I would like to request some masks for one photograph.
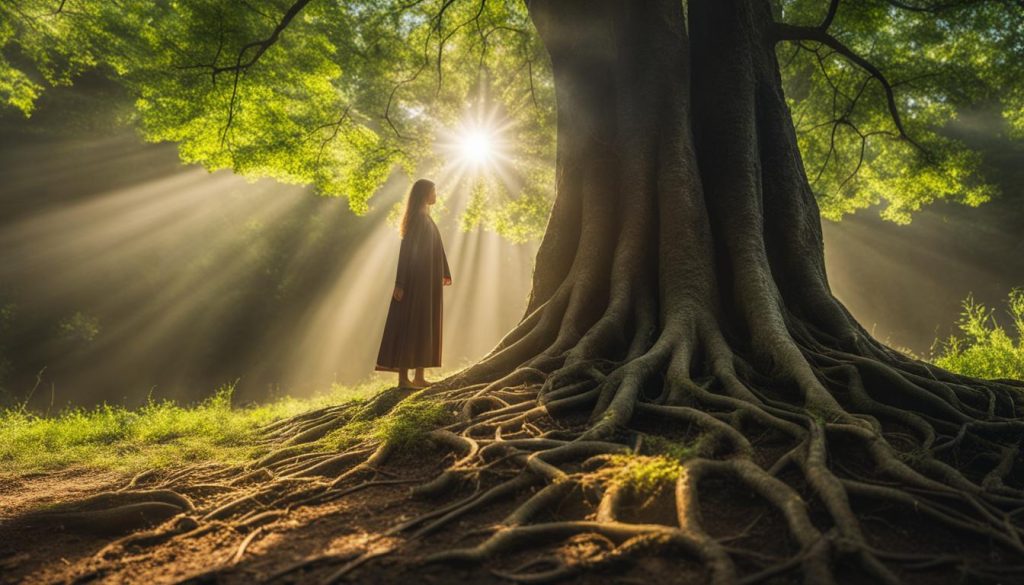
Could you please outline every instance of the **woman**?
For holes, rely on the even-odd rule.
[[[424,378],[424,368],[441,366],[442,332],[442,287],[452,284],[451,275],[438,229],[429,214],[429,206],[436,202],[436,191],[434,183],[424,178],[416,181],[410,190],[400,228],[402,239],[398,263],[397,276],[375,369],[381,371],[398,372],[400,388],[422,388],[430,385]],[[415,379],[409,381],[408,369],[415,369]]]

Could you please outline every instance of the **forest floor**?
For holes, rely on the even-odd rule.
[[[325,504],[293,507],[268,523],[247,532],[226,524],[196,536],[174,538],[157,546],[110,548],[121,535],[93,534],[88,527],[69,527],[32,517],[33,512],[56,504],[74,502],[96,494],[123,489],[133,478],[122,472],[79,467],[0,479],[0,584],[101,583],[192,584],[321,583],[348,562],[372,553],[385,553],[352,570],[339,582],[369,584],[509,584],[499,573],[510,572],[547,554],[582,562],[600,550],[601,543],[583,534],[542,553],[540,548],[506,555],[482,565],[434,565],[417,562],[427,555],[480,542],[484,537],[478,529],[500,522],[521,499],[512,498],[468,516],[437,533],[412,542],[404,533],[389,537],[387,530],[405,520],[428,512],[447,502],[409,497],[409,484],[372,486]],[[999,549],[945,531],[920,518],[894,516],[885,510],[860,508],[870,539],[876,546],[935,555],[957,552],[978,562],[1001,562],[991,557]],[[709,486],[707,528],[714,536],[754,545],[766,555],[785,554],[785,528],[780,518],[765,517],[750,506],[753,497],[730,485]],[[659,555],[640,555],[610,571],[586,572],[560,582],[580,585],[621,584],[703,583],[707,575],[699,564],[663,550]],[[378,470],[380,477],[396,480],[425,480],[441,472],[451,453],[426,445],[400,455]],[[201,508],[208,509],[235,495],[209,490],[210,485],[197,482],[175,488]],[[962,582],[946,566],[906,574],[909,583],[938,584]],[[134,486],[136,490],[157,487],[176,472],[173,468],[149,475]],[[871,583],[856,571],[846,580],[841,569],[836,573],[841,583]],[[787,574],[767,581],[774,584],[802,582],[798,574]],[[659,501],[653,501],[648,510],[633,510],[636,517],[658,512]],[[302,563],[304,568],[285,572]]]
[[[532,559],[530,553],[508,556],[487,567],[472,565],[460,567],[418,564],[415,558],[481,540],[468,530],[501,520],[513,507],[514,501],[492,507],[419,542],[408,542],[404,536],[388,536],[383,533],[396,524],[438,506],[436,501],[411,499],[406,485],[377,486],[360,491],[332,503],[293,509],[275,521],[247,534],[228,527],[186,540],[178,539],[132,554],[119,554],[115,560],[105,559],[104,548],[117,538],[25,519],[27,513],[56,504],[78,501],[88,496],[125,487],[132,477],[119,472],[77,468],[0,479],[0,579],[0,583],[150,583],[222,583],[227,584],[320,582],[347,561],[365,554],[399,547],[399,553],[374,559],[348,574],[346,583],[471,583],[475,584],[510,583],[490,571],[514,568]],[[689,566],[651,556],[612,575],[584,574],[566,582],[579,584],[700,583],[702,571],[695,563]],[[419,452],[398,458],[386,467],[399,478],[428,478],[442,470],[443,452]],[[329,562],[275,578],[275,574],[305,560],[333,556]],[[581,538],[558,552],[565,555],[585,555],[592,544]],[[205,505],[203,488],[183,491],[199,506]],[[161,482],[159,474],[146,481]],[[242,554],[238,550],[250,536]]]

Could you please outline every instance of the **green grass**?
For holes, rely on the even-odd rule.
[[[239,463],[254,459],[265,453],[265,449],[253,445],[257,430],[265,424],[309,410],[354,399],[365,398],[388,387],[386,383],[377,382],[351,387],[335,385],[329,392],[307,399],[283,398],[270,403],[236,408],[231,405],[233,386],[224,386],[200,404],[183,406],[171,401],[153,401],[138,409],[106,405],[90,409],[71,409],[51,417],[37,415],[22,408],[0,410],[0,475],[17,475],[72,466],[82,466],[131,472],[157,467],[165,467],[200,461]]]
[[[997,322],[993,310],[969,297],[963,302],[963,311],[958,326],[960,333],[936,344],[938,355],[933,361],[939,366],[954,372],[978,378],[1024,380],[1024,289],[1015,289],[1009,293],[1006,313],[1013,329],[1009,331]]]

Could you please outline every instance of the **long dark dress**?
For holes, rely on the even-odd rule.
[[[438,229],[429,215],[423,214],[412,220],[401,244],[395,285],[404,290],[401,302],[392,297],[376,364],[376,371],[387,371],[440,366],[442,347],[442,311],[443,279],[452,277]]]

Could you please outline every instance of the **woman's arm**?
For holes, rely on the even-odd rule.
[[[452,284],[452,278],[451,273],[445,251],[442,244],[441,248],[443,264],[443,285],[448,286]]]

